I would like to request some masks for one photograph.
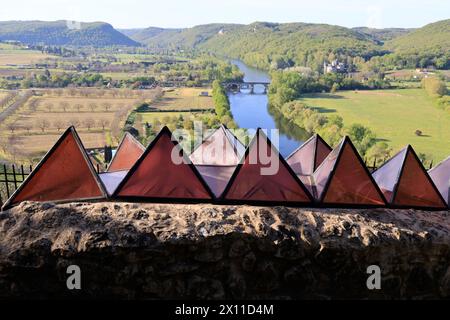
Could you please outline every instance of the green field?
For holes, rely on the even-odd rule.
[[[317,107],[319,111],[328,115],[337,114],[343,117],[346,127],[356,122],[370,127],[375,132],[378,138],[385,141],[396,151],[408,144],[412,145],[418,153],[424,153],[432,157],[434,161],[439,161],[450,155],[450,114],[435,107],[431,98],[421,89],[353,91],[344,91],[333,94],[324,93],[304,95],[301,101],[312,107]],[[416,129],[423,131],[423,136],[415,136]]]
[[[181,115],[186,116],[192,113],[188,112],[143,112],[141,113],[137,113],[142,116],[142,121],[151,123],[154,119],[159,119],[157,120],[161,121],[166,117],[178,117]]]

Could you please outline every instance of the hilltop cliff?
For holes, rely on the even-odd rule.
[[[407,210],[369,209],[363,210],[201,205],[106,203],[74,203],[61,205],[26,203],[0,214],[0,297],[70,297],[95,298],[110,297],[128,299],[179,298],[210,299],[233,298],[325,299],[332,298],[450,298],[450,213]],[[82,269],[82,291],[70,291],[66,289],[66,268],[74,263]],[[379,265],[382,271],[381,290],[368,290],[366,267],[374,264]]]

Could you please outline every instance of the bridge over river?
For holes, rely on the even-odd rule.
[[[241,92],[241,90],[249,90],[249,93],[252,94],[258,93],[259,94],[267,94],[267,91],[270,84],[270,82],[261,82],[263,81],[255,82],[249,82],[243,81],[245,82],[229,82],[223,83],[224,88],[228,91],[235,92]],[[254,88],[261,87],[263,91],[259,92],[256,92]]]

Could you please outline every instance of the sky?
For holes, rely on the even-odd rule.
[[[58,0],[3,0],[0,9],[0,21],[9,20],[69,20],[86,22],[101,21],[110,23],[117,28],[139,28],[152,26],[165,27],[191,27],[195,25],[217,22],[224,23],[241,23],[246,24],[258,21],[281,22],[305,22],[334,24],[348,27],[363,26],[378,28],[395,27],[420,27],[431,22],[450,18],[450,0],[343,0],[339,1],[323,0],[207,0]]]

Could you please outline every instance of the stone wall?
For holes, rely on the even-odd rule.
[[[370,209],[362,210],[200,205],[105,203],[75,203],[58,205],[50,204],[24,203],[12,210],[0,213],[0,298],[46,298],[50,297],[168,299],[186,298],[199,299],[278,299],[450,298],[450,213],[407,210]],[[74,264],[81,268],[82,289],[69,291],[66,286],[66,267]],[[380,265],[382,273],[381,290],[368,290],[366,285],[368,265]]]

